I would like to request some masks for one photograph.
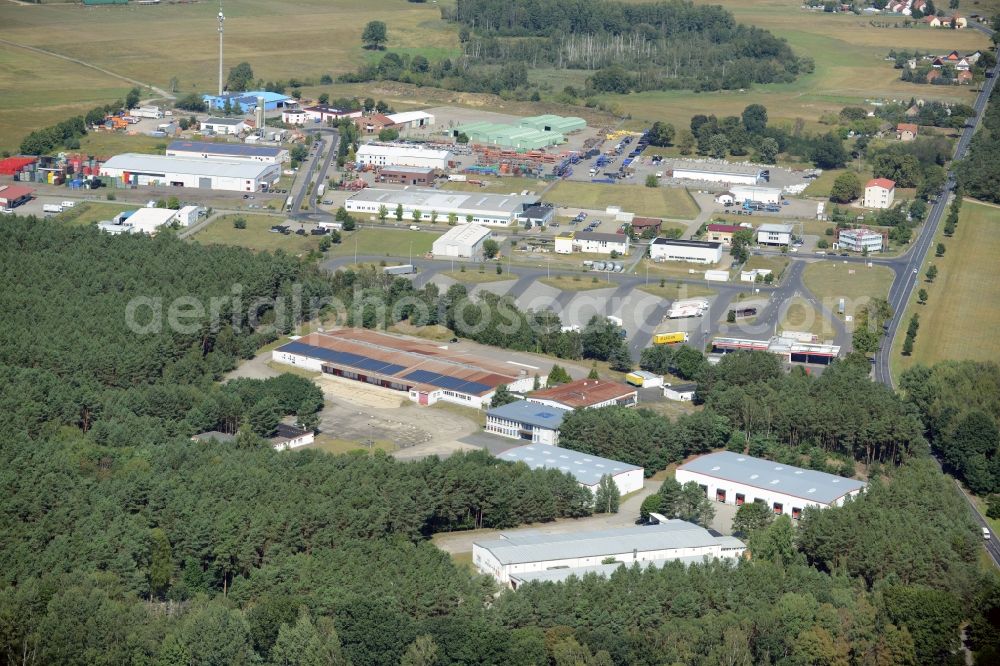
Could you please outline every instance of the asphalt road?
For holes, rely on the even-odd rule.
[[[887,262],[898,273],[889,293],[889,302],[895,314],[875,360],[874,376],[876,380],[889,386],[894,386],[890,365],[892,343],[902,323],[903,312],[921,276],[920,269],[948,205],[948,195],[955,186],[955,174],[953,169],[949,171],[945,188],[932,208],[917,240],[909,252],[894,262]],[[993,69],[993,78],[987,78],[974,104],[976,116],[967,123],[956,146],[954,159],[958,160],[964,157],[1000,72],[1000,62]]]
[[[300,169],[291,189],[292,206],[289,210],[289,217],[298,221],[308,221],[317,217],[329,217],[328,213],[318,208],[315,202],[315,188],[326,181],[326,174],[336,154],[339,138],[339,134],[335,128],[318,128],[305,131],[316,134],[315,150],[311,150],[305,168]],[[310,183],[314,181],[313,176],[315,172],[315,186],[309,197],[307,212],[301,211],[301,207]]]

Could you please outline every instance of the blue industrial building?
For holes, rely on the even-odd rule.
[[[227,93],[221,95],[203,95],[203,100],[210,110],[220,110],[224,109],[227,98],[234,112],[246,113],[256,108],[258,98],[263,97],[265,101],[265,110],[270,111],[280,109],[290,102],[294,102],[293,98],[279,93],[263,91],[249,91],[245,92]]]

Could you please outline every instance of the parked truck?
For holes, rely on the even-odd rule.
[[[48,213],[60,213],[63,211],[63,207],[59,204],[43,204],[43,212]]]
[[[670,333],[663,333],[654,335],[653,344],[658,345],[683,343],[689,341],[689,333],[685,332],[672,332]]]
[[[143,106],[129,110],[129,114],[136,117],[158,119],[164,117],[164,114],[158,106]]]
[[[407,275],[417,273],[415,266],[411,264],[405,264],[407,265],[387,266],[382,269],[385,275]]]
[[[326,184],[324,183],[320,183],[317,188],[317,192],[316,193],[318,197],[322,197],[324,195],[326,188]]]

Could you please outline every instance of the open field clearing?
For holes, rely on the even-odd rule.
[[[966,199],[962,206],[959,223],[954,236],[947,239],[940,230],[932,248],[942,241],[948,249],[944,257],[929,257],[922,268],[919,281],[914,291],[914,297],[903,316],[892,354],[894,377],[899,372],[918,363],[928,365],[939,361],[966,359],[981,361],[995,360],[1000,353],[1000,341],[996,333],[1000,326],[1000,271],[996,259],[1000,250],[1000,208],[974,202]],[[920,323],[912,356],[903,358],[900,354],[907,324],[914,312],[919,313]],[[937,266],[939,273],[934,283],[927,283],[924,274],[930,262]],[[916,302],[916,293],[921,287],[928,292],[928,303],[922,306]]]
[[[808,186],[804,192],[805,195],[810,196],[828,198],[835,180],[841,174],[848,171],[856,175],[863,188],[864,184],[873,177],[870,168],[864,167],[859,171],[851,167],[841,169],[832,169],[826,170]],[[832,207],[835,204],[828,202],[828,207]]]
[[[744,91],[725,91],[702,93],[687,91],[646,92],[624,96],[606,95],[600,98],[607,103],[615,103],[639,125],[641,120],[662,120],[687,128],[691,115],[711,112],[719,116],[738,115],[747,104],[760,103],[768,108],[771,120],[792,122],[797,118],[805,119],[807,129],[823,129],[816,123],[823,113],[836,113],[845,105],[861,103],[867,98],[893,98],[908,99],[912,96],[933,100],[972,102],[975,94],[969,86],[956,87],[917,85],[899,81],[899,72],[883,59],[891,48],[947,53],[952,49],[968,53],[989,44],[982,34],[970,29],[960,31],[925,28],[881,28],[870,25],[869,18],[851,15],[835,15],[800,10],[798,5],[776,0],[753,0],[749,2],[723,0],[719,3],[733,12],[737,20],[767,29],[788,41],[797,54],[813,57],[816,64],[815,73],[799,77],[794,83],[760,86]],[[888,23],[899,19],[883,18]]]
[[[280,249],[295,255],[302,254],[318,248],[321,237],[308,235],[302,236],[294,234],[285,235],[268,231],[271,226],[282,223],[283,218],[277,216],[255,215],[224,215],[217,218],[205,228],[192,237],[194,241],[204,244],[236,245],[259,251],[274,251]],[[243,217],[246,222],[246,229],[237,229],[232,225],[237,217]],[[292,225],[293,230],[299,225]]]
[[[779,325],[780,330],[812,333],[824,339],[833,337],[836,332],[832,323],[827,321],[817,309],[802,297],[794,297],[782,306],[784,310]]]
[[[805,268],[803,275],[803,282],[816,298],[832,312],[837,313],[840,298],[845,298],[845,311],[847,315],[856,316],[859,309],[873,297],[887,298],[894,275],[893,271],[887,267],[875,265],[870,268],[866,266],[853,263],[838,263],[832,260],[812,263]],[[849,331],[853,329],[853,322],[846,324]]]
[[[330,256],[371,255],[402,258],[420,256],[430,251],[434,240],[438,238],[439,234],[417,231],[401,230],[362,229],[355,232],[344,233],[342,244],[334,245],[329,252]]]
[[[692,219],[698,215],[699,206],[685,189],[660,187],[650,188],[639,185],[612,185],[565,181],[560,181],[544,195],[544,200],[560,206],[571,206],[575,208],[604,210],[607,206],[620,205],[624,211],[633,212],[641,216],[663,217],[685,219]]]
[[[84,226],[103,221],[110,220],[119,213],[139,208],[139,204],[125,204],[94,202],[82,202],[53,217],[54,220],[74,226]]]

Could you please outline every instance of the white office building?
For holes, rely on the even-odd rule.
[[[670,239],[659,237],[651,241],[649,253],[651,259],[656,262],[677,261],[704,264],[714,264],[720,262],[722,258],[723,242]]]
[[[837,244],[839,248],[857,252],[881,252],[884,248],[885,235],[882,233],[863,228],[858,229],[844,229],[838,230]]]
[[[527,196],[460,192],[412,187],[405,190],[366,188],[350,196],[345,203],[345,209],[349,212],[358,213],[374,218],[378,216],[381,207],[386,207],[389,215],[393,215],[398,205],[402,205],[404,219],[415,220],[414,213],[420,211],[420,220],[429,220],[435,212],[438,222],[446,222],[449,215],[455,215],[458,224],[466,224],[470,217],[472,223],[493,226],[509,226],[526,207],[538,204],[538,196]]]
[[[790,224],[766,223],[761,225],[757,229],[757,242],[761,245],[787,246],[791,244],[792,240],[793,226]]]
[[[227,118],[211,117],[200,122],[200,130],[203,132],[209,132],[222,135],[238,135],[249,130],[249,126],[246,124],[245,119],[239,118]]]
[[[523,400],[488,409],[485,431],[494,434],[512,439],[529,441],[533,443],[553,446],[558,443],[559,429],[563,418],[570,410],[537,404]]]
[[[674,163],[671,176],[675,178],[715,183],[753,185],[769,174],[768,170],[752,165],[708,161],[700,162],[678,160]]]
[[[169,157],[165,156],[125,153],[113,157],[102,165],[100,171],[101,176],[119,179],[125,185],[196,188],[245,192],[257,192],[269,187],[279,180],[281,173],[281,165],[246,161],[230,161]]]
[[[694,481],[702,487],[711,500],[739,506],[747,502],[762,502],[776,514],[788,513],[797,520],[806,507],[825,508],[842,505],[847,498],[856,496],[862,492],[866,484],[861,481],[796,467],[728,451],[724,451],[699,457],[678,467],[675,473],[676,480],[682,484]]]
[[[743,556],[746,546],[741,540],[728,536],[715,536],[702,527],[679,520],[669,520],[656,525],[627,527],[559,534],[547,534],[537,530],[523,530],[501,533],[498,539],[473,543],[473,563],[480,572],[493,576],[499,583],[514,586],[533,580],[563,580],[573,575],[582,576],[588,573],[602,573],[596,568],[606,568],[609,573],[622,565],[629,566],[635,564],[657,566],[677,560],[687,563],[700,562],[706,558],[735,560]],[[603,564],[607,559],[615,559],[614,563]]]
[[[202,207],[192,205],[188,205],[181,208],[176,212],[175,219],[181,227],[188,227],[197,222],[204,210]]]
[[[554,239],[554,252],[561,254],[570,254],[576,252],[599,254],[610,254],[616,252],[623,256],[629,254],[630,242],[629,236],[625,234],[614,234],[594,232],[578,232],[570,231],[561,234]]]
[[[432,249],[433,255],[438,258],[456,258],[477,259],[483,257],[483,246],[486,240],[492,236],[491,230],[482,226],[474,224],[466,224],[453,227],[447,232],[439,237],[433,242]]]
[[[368,143],[360,146],[356,154],[356,161],[362,165],[378,167],[393,166],[404,166],[430,168],[441,170],[446,170],[453,156],[448,150],[436,150],[413,146],[391,145],[377,145]]]
[[[499,459],[514,462],[522,462],[532,469],[554,469],[572,475],[580,485],[595,493],[603,476],[610,476],[615,483],[621,496],[641,489],[644,482],[644,469],[637,466],[577,451],[540,443],[534,443],[507,450],[497,456]],[[546,409],[538,405],[527,403],[526,409]]]
[[[731,188],[731,192],[735,202],[740,203],[747,201],[765,204],[780,204],[782,197],[782,189],[773,188],[738,185]]]

